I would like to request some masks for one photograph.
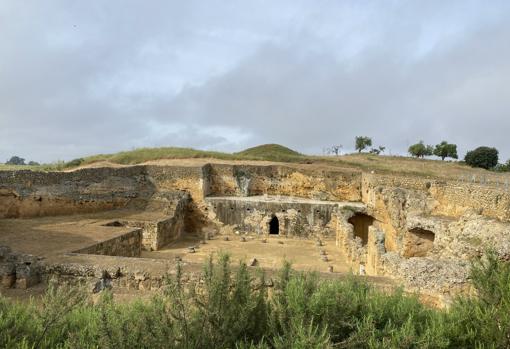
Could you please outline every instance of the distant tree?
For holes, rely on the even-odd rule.
[[[29,161],[28,165],[33,166],[38,166],[41,165],[37,162],[33,161]]]
[[[498,172],[509,172],[510,170],[510,161],[509,159],[506,163],[502,164],[503,163],[498,163],[493,169]]]
[[[338,156],[340,152],[343,147],[342,145],[332,145],[330,149],[330,153],[334,154],[334,155]]]
[[[449,158],[458,159],[457,150],[457,145],[455,144],[450,144],[446,141],[442,141],[441,143],[436,145],[434,149],[433,154],[439,157],[444,161],[445,158]]]
[[[25,165],[25,159],[22,158],[17,156],[12,156],[6,163],[6,164],[13,165]]]
[[[383,146],[379,146],[378,148],[374,148],[370,149],[369,153],[370,152],[372,154],[378,155],[385,151],[386,148]]]
[[[465,157],[465,162],[469,165],[473,167],[477,167],[486,169],[490,169],[495,167],[498,163],[498,157],[499,151],[495,148],[483,146],[468,152]]]
[[[84,159],[82,158],[77,158],[65,163],[65,167],[77,167],[81,165],[84,161]]]
[[[371,146],[372,146],[372,139],[369,137],[361,136],[357,136],[355,139],[355,149],[359,152],[360,152]]]
[[[422,141],[410,146],[408,150],[409,154],[415,157],[419,158],[423,158],[427,156],[433,155],[433,152],[434,148],[430,145],[425,145],[423,141]]]

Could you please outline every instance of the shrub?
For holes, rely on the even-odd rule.
[[[81,165],[84,161],[84,159],[82,158],[77,158],[65,163],[65,167],[77,167]]]
[[[167,277],[167,285],[163,292],[148,301],[135,301],[131,303],[115,303],[111,291],[104,291],[96,305],[89,303],[81,290],[50,287],[41,304],[11,302],[0,296],[0,348],[235,348],[239,349],[346,348],[507,348],[510,344],[510,264],[499,260],[494,253],[488,253],[486,257],[474,262],[471,275],[478,298],[458,298],[449,311],[428,308],[419,302],[417,297],[405,294],[401,289],[392,292],[376,290],[362,279],[352,276],[342,280],[334,279],[325,280],[312,273],[296,273],[286,263],[272,283],[268,283],[262,270],[253,275],[244,262],[233,268],[228,256],[221,256],[216,264],[211,258],[205,265],[199,282],[185,282],[179,265],[175,277]]]
[[[476,167],[480,168],[489,169],[494,168],[498,163],[498,150],[494,148],[482,146],[468,152],[465,157],[465,162],[472,167]]]
[[[6,163],[6,164],[11,165],[25,165],[25,159],[18,156],[12,156]]]

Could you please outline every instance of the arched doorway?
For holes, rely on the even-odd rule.
[[[279,221],[277,217],[275,216],[273,216],[269,223],[269,234],[274,235],[278,235],[279,233]]]

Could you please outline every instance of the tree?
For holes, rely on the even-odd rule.
[[[507,162],[503,164],[499,163],[492,169],[498,172],[509,172],[510,170],[510,160],[507,161]]]
[[[410,146],[408,150],[408,151],[411,155],[416,157],[419,158],[423,158],[427,156],[433,155],[433,147],[430,145],[425,145],[423,141],[420,141],[420,142]]]
[[[13,165],[25,165],[25,159],[22,158],[17,156],[12,156],[6,163],[6,164]]]
[[[472,167],[477,167],[486,169],[490,169],[494,167],[498,164],[498,157],[499,151],[495,148],[483,146],[468,152],[465,157],[465,162]]]
[[[442,141],[441,143],[436,145],[433,154],[439,157],[444,161],[445,158],[449,158],[458,159],[457,150],[457,145],[455,144],[450,144],[446,141]]]
[[[337,156],[338,156],[340,152],[343,147],[342,145],[333,145],[333,147],[332,145],[330,149],[329,147],[329,151],[333,154]]]
[[[82,158],[77,158],[70,161],[65,164],[65,167],[77,167],[81,165],[84,161],[84,159]]]
[[[372,154],[378,155],[383,152],[384,152],[386,148],[384,146],[380,146],[377,148],[372,148],[369,152]]]
[[[368,147],[372,146],[372,139],[369,137],[361,136],[357,136],[355,139],[355,149],[358,150],[359,153]]]

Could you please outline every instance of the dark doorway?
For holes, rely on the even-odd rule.
[[[274,235],[278,235],[279,233],[279,221],[277,217],[275,216],[273,216],[269,224],[269,234]]]
[[[368,240],[368,236],[369,226],[373,225],[374,218],[368,215],[360,213],[356,213],[355,215],[348,219],[348,222],[353,225],[354,229],[354,236],[360,238],[363,246],[367,244]]]

